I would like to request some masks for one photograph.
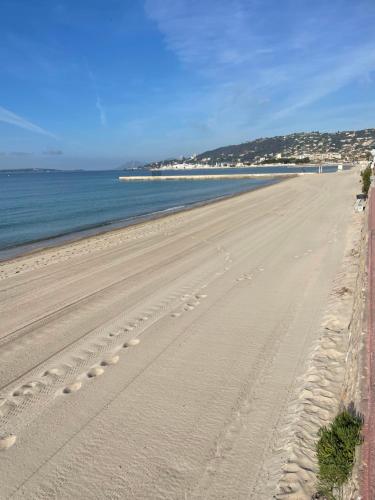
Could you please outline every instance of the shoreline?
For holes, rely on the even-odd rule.
[[[55,236],[50,237],[24,244],[13,246],[9,248],[0,249],[0,270],[3,265],[14,260],[18,260],[31,255],[35,255],[40,252],[55,249],[86,240],[134,227],[140,226],[156,220],[182,213],[188,212],[197,208],[227,200],[266,188],[279,183],[287,181],[295,177],[295,174],[282,177],[275,177],[274,182],[260,186],[256,186],[244,191],[187,204],[180,207],[175,207],[143,215],[132,217],[115,222],[110,222],[90,228]],[[20,248],[20,254],[16,250]],[[9,253],[9,256],[2,256]],[[16,251],[12,256],[13,251]]]

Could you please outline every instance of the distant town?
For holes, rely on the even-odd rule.
[[[262,138],[236,145],[222,147],[199,154],[195,154],[187,158],[183,157],[150,163],[144,166],[152,170],[175,169],[185,169],[214,167],[219,168],[255,166],[281,164],[288,164],[292,165],[301,164],[342,163],[364,162],[370,159],[369,151],[375,148],[375,128],[356,131],[345,131],[333,133],[305,132],[267,138]]]

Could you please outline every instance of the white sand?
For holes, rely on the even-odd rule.
[[[333,281],[342,263],[359,178],[355,172],[298,177],[274,186],[180,214],[25,257],[0,266],[1,323],[0,327],[1,437],[16,436],[10,447],[1,445],[0,458],[1,498],[29,498],[246,499],[271,499],[275,493],[289,452],[282,426],[300,390],[299,378],[306,368],[310,350],[317,340]]]

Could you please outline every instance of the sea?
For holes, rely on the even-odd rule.
[[[153,171],[109,171],[58,171],[0,172],[0,260],[8,259],[34,250],[38,248],[52,246],[109,230],[122,227],[201,204],[272,184],[281,181],[278,177],[244,179],[192,180],[150,182],[134,181],[130,183],[118,181],[119,175],[153,175]],[[241,168],[240,173],[273,173],[316,172],[316,167],[258,167],[254,168]],[[162,171],[162,175],[192,175],[207,174],[207,170],[197,170],[191,171]],[[238,173],[238,169],[210,169],[209,174]],[[336,172],[337,166],[324,166],[324,173]]]

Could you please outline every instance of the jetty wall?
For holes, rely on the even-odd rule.
[[[268,178],[277,177],[285,178],[289,178],[302,175],[315,175],[314,171],[306,173],[290,173],[248,174],[232,174],[202,175],[168,175],[132,176],[120,176],[118,180],[127,182],[136,181],[176,181],[197,180],[195,181],[204,180],[211,180],[234,179]]]

